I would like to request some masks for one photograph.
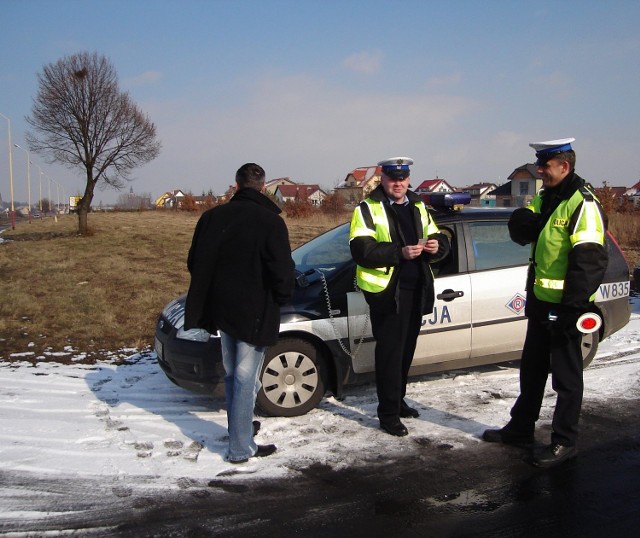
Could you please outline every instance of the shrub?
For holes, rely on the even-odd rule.
[[[287,217],[297,219],[307,218],[314,213],[314,207],[307,201],[296,200],[294,201],[286,201],[283,207],[283,210]]]

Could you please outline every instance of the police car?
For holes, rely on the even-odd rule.
[[[449,237],[452,252],[434,267],[436,300],[432,315],[424,316],[410,375],[415,375],[519,359],[526,331],[525,304],[525,283],[530,249],[510,241],[507,224],[513,208],[466,208],[460,211],[452,210],[462,201],[453,195],[432,196],[433,215],[441,231]],[[256,403],[266,414],[274,416],[298,416],[315,408],[328,391],[340,398],[347,385],[371,379],[374,369],[374,342],[366,302],[355,284],[355,266],[349,250],[349,222],[322,234],[294,250],[292,255],[296,265],[296,288],[291,303],[282,307],[279,342],[267,351],[260,378],[262,385]],[[220,337],[200,329],[183,330],[185,295],[168,304],[157,321],[155,347],[160,367],[171,381],[188,390],[221,394],[224,390]],[[615,240],[607,233],[609,264],[604,280],[597,293],[596,304],[602,323],[599,328],[583,335],[582,347],[585,368],[596,354],[599,341],[625,326],[630,317],[630,287],[629,268]],[[586,331],[594,328],[592,320],[585,320]]]

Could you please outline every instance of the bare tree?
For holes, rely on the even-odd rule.
[[[96,53],[80,52],[44,66],[42,73],[38,75],[39,90],[33,104],[32,116],[25,119],[36,132],[27,134],[27,141],[31,150],[48,157],[51,163],[57,162],[74,169],[79,167],[86,175],[86,187],[78,206],[79,232],[84,235],[88,232],[87,219],[96,185],[102,188],[112,187],[119,190],[130,180],[129,172],[136,167],[152,160],[159,154],[161,144],[157,141],[155,125],[137,107],[126,92],[120,91],[115,70],[107,58]]]

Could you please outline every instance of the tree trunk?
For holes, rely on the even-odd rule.
[[[89,235],[88,220],[88,214],[91,209],[91,205],[93,198],[94,190],[96,182],[91,165],[86,166],[86,177],[87,181],[83,197],[80,199],[77,206],[79,230],[79,235]]]
[[[79,235],[88,235],[88,211],[83,207],[79,205],[78,207],[78,211]]]

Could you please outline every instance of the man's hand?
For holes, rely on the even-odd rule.
[[[428,239],[426,240],[420,240],[421,242],[417,245],[409,245],[402,248],[402,253],[403,257],[407,260],[412,260],[420,256],[424,252],[430,254],[434,254],[438,253],[439,243],[437,239]]]
[[[439,247],[439,243],[437,239],[428,239],[424,245],[423,246],[424,251],[428,253],[429,254],[436,254],[438,251]]]
[[[402,248],[402,255],[404,259],[408,260],[412,260],[418,257],[422,254],[424,246],[420,245],[408,245]]]

